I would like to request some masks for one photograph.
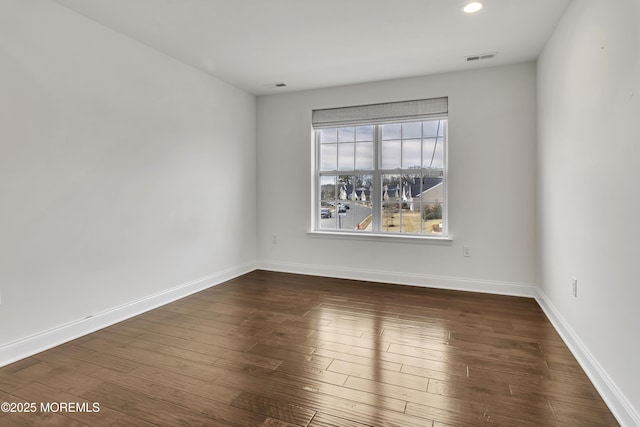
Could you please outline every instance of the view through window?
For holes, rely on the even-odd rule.
[[[314,209],[317,213],[315,227],[316,231],[347,231],[363,233],[433,236],[447,236],[445,179],[446,172],[447,117],[440,113],[438,117],[419,120],[406,120],[386,123],[378,118],[371,124],[361,122],[333,127],[317,126],[314,132],[316,151],[316,199]]]

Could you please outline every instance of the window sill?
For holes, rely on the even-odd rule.
[[[451,245],[454,239],[450,236],[445,237],[433,236],[404,235],[394,234],[372,233],[363,233],[344,231],[346,232],[332,231],[308,231],[307,234],[311,237],[352,240],[357,240],[387,242],[401,242],[408,243],[431,244]]]

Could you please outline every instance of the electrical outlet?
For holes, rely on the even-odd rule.
[[[464,245],[463,248],[463,256],[466,257],[471,257],[471,246],[467,245]]]
[[[576,278],[572,278],[572,293],[573,297],[577,298],[578,294],[578,282]]]

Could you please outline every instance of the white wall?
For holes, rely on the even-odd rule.
[[[528,293],[527,287],[536,283],[535,240],[535,166],[536,100],[535,64],[528,63],[488,69],[278,95],[258,97],[258,259],[264,268],[376,280],[511,293]],[[450,231],[454,238],[453,244],[414,243],[393,241],[342,239],[310,236],[311,148],[311,113],[313,109],[365,104],[441,96],[449,96],[449,209]],[[462,253],[462,244],[472,245],[473,257],[464,259]],[[277,235],[277,244],[272,243],[272,235]]]
[[[122,36],[47,0],[3,0],[0,6],[0,350],[15,341],[220,272],[251,266],[255,264],[255,97]]]
[[[539,173],[540,284],[548,302],[553,305],[593,359],[593,364],[610,383],[612,391],[634,408],[636,418],[627,425],[640,425],[640,369],[637,362],[640,351],[640,282],[637,276],[640,235],[640,200],[637,193],[640,180],[640,55],[640,2],[633,0],[606,2],[595,0],[582,0],[572,2],[538,62]],[[572,297],[571,277],[578,278],[578,299]]]

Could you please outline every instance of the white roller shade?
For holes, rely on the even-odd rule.
[[[312,115],[312,124],[314,128],[338,127],[348,125],[371,124],[406,121],[409,120],[418,120],[446,116],[448,112],[448,97],[437,98],[357,106],[313,110]]]

